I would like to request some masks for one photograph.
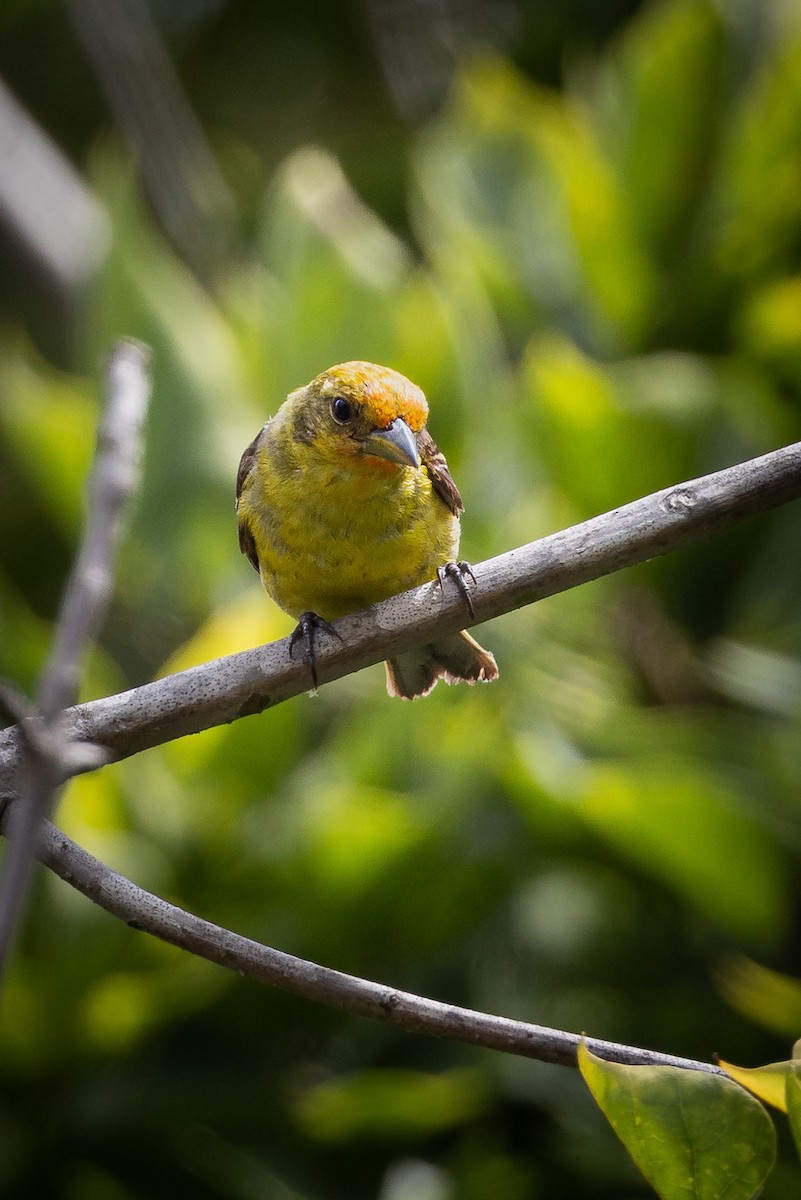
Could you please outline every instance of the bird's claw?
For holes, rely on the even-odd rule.
[[[336,629],[326,620],[313,611],[306,611],[301,613],[298,622],[289,639],[289,657],[294,657],[295,648],[299,643],[303,642],[303,657],[309,668],[314,689],[318,686],[315,649],[316,636],[321,629],[342,643],[343,639]]]
[[[440,588],[444,593],[445,579],[449,577],[454,580],[458,590],[468,609],[471,617],[475,616],[474,606],[467,581],[468,577],[476,587],[476,579],[471,566],[468,562],[462,560],[457,562],[449,562],[437,568],[437,578]]]

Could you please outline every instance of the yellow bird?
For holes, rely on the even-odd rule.
[[[237,508],[240,548],[259,573],[266,591],[282,609],[300,621],[292,641],[305,640],[314,682],[314,628],[437,577],[452,575],[473,612],[465,576],[473,577],[468,564],[455,562],[459,547],[462,501],[444,459],[427,430],[428,404],[422,391],[402,375],[386,367],[359,361],[334,366],[291,394],[243,453],[237,477]],[[411,698],[428,694],[441,677],[449,683],[496,679],[499,671],[493,657],[464,630],[401,654],[386,663],[388,694]]]

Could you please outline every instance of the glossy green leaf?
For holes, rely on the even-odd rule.
[[[596,1057],[582,1044],[579,1050],[579,1066],[593,1096],[635,1162],[663,1200],[751,1200],[771,1169],[775,1158],[776,1132],[762,1105],[737,1084],[720,1075],[665,1066],[643,1067],[612,1063]]]

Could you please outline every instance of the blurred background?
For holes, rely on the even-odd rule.
[[[240,452],[288,391],[338,360],[368,358],[401,369],[429,394],[431,425],[466,499],[463,551],[474,562],[645,494],[801,438],[801,4],[796,0],[355,0],[281,7],[249,0],[5,0],[0,30],[0,672],[31,691],[50,643],[61,589],[80,527],[103,357],[119,333],[152,345],[155,385],[143,481],[121,554],[114,606],[86,671],[85,699],[286,634],[292,622],[272,607],[236,546],[232,488]],[[57,818],[77,841],[145,887],[212,920],[301,956],[450,1002],[686,1056],[754,1064],[786,1057],[801,1028],[801,510],[794,504],[702,545],[514,613],[478,631],[502,669],[493,687],[446,689],[412,705],[387,698],[378,666],[264,714],[136,757],[68,785]],[[375,1026],[262,988],[129,930],[42,871],[6,993],[0,1040],[0,1192],[4,1197],[109,1200],[190,1196],[204,1200],[520,1200],[649,1196],[574,1072]],[[782,1127],[780,1162],[763,1196],[797,1196],[800,1172]]]

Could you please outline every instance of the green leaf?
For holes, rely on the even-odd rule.
[[[788,1061],[769,1064],[756,1068],[741,1068],[719,1060],[721,1069],[763,1101],[787,1113],[796,1146],[801,1154],[801,1064],[798,1060],[797,1053],[799,1042],[793,1046],[793,1058]]]
[[[594,1098],[640,1170],[664,1200],[751,1200],[773,1166],[776,1149],[775,1129],[761,1104],[738,1085],[724,1076],[666,1066],[642,1067],[608,1062],[593,1055],[582,1042],[579,1051],[579,1066]]]

